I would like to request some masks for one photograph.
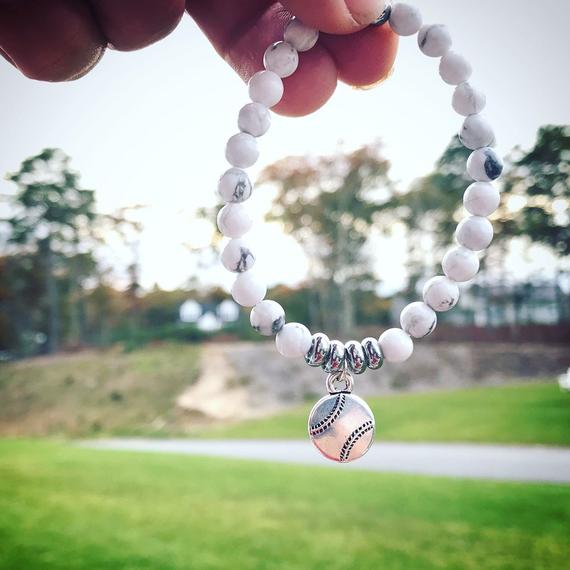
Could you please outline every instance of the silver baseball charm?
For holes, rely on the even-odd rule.
[[[310,439],[315,446],[326,458],[338,462],[350,462],[363,456],[368,450],[372,444],[375,428],[375,421],[373,413],[367,404],[360,398],[350,393],[352,382],[347,380],[345,386],[349,389],[338,392],[333,392],[319,400],[315,405],[309,415],[308,428]],[[329,388],[332,384],[329,377],[326,382]]]

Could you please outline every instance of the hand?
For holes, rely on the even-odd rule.
[[[397,48],[397,39],[388,26],[367,27],[383,10],[384,0],[282,0],[281,4],[268,0],[186,0],[112,0],[0,0],[0,53],[30,78],[48,81],[62,81],[79,78],[91,70],[102,57],[106,47],[122,50],[136,50],[167,36],[178,25],[185,8],[204,32],[218,53],[246,80],[261,67],[263,52],[269,44],[282,37],[283,26],[292,12],[305,23],[323,31],[317,46],[301,55],[298,71],[285,81],[286,87],[284,99],[274,108],[277,112],[288,115],[302,115],[310,113],[322,106],[333,93],[338,79],[354,86],[366,86],[379,82],[387,76],[393,64]]]

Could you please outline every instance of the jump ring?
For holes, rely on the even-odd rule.
[[[339,371],[329,374],[326,379],[326,387],[329,394],[346,393],[351,393],[353,389],[354,383],[353,377],[350,373],[346,367]],[[340,390],[335,387],[336,382],[344,382],[344,387]]]

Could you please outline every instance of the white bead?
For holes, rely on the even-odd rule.
[[[250,323],[253,328],[262,335],[269,336],[276,334],[282,329],[285,323],[285,314],[283,308],[276,302],[272,300],[263,300],[254,306],[250,314]]]
[[[224,236],[232,238],[237,238],[241,237],[249,231],[254,223],[247,207],[240,203],[229,203],[219,210],[217,217],[217,225],[219,230]]]
[[[312,338],[310,331],[303,325],[299,323],[286,323],[276,336],[276,346],[279,353],[286,357],[291,358],[301,357],[305,356],[311,346]]]
[[[222,201],[229,203],[235,203],[242,202],[250,198],[252,191],[252,184],[246,172],[238,168],[229,168],[220,178],[218,184],[218,193]]]
[[[392,328],[387,330],[380,336],[378,341],[385,360],[388,362],[398,363],[403,362],[409,358],[413,351],[413,342],[409,335],[405,333],[402,329],[396,328]]]
[[[474,252],[460,246],[450,249],[445,255],[442,262],[442,267],[445,274],[448,278],[456,282],[463,282],[468,281],[476,275],[479,269],[480,264],[479,259]]]
[[[254,74],[251,78],[248,85],[249,95],[252,101],[260,103],[270,108],[277,104],[282,98],[284,91],[283,83],[280,77],[272,71],[263,70]]]
[[[453,51],[450,51],[442,57],[440,61],[439,70],[440,75],[443,81],[451,85],[458,85],[468,80],[472,74],[472,66],[463,56]]]
[[[466,209],[470,214],[477,216],[489,216],[497,209],[500,203],[500,193],[493,185],[488,182],[475,182],[468,187],[464,193],[463,202]]]
[[[456,282],[452,281],[444,276],[437,276],[428,280],[425,284],[423,290],[423,298],[425,303],[434,310],[438,312],[445,312],[450,310],[457,304],[460,295],[459,288]]]
[[[493,129],[485,118],[478,114],[467,116],[464,121],[461,129],[459,133],[459,138],[463,145],[469,149],[474,150],[492,145],[495,141],[495,137]]]
[[[422,25],[422,17],[420,12],[416,7],[406,3],[399,2],[392,7],[392,9],[389,20],[390,27],[395,33],[401,36],[409,36],[418,32]]]
[[[486,249],[492,241],[493,237],[493,227],[491,223],[486,217],[476,216],[470,216],[465,218],[458,224],[456,232],[456,238],[459,244],[468,249],[474,251],[480,251]]]
[[[231,239],[226,246],[221,255],[221,260],[224,267],[231,272],[240,273],[247,271],[252,268],[255,263],[255,257],[246,241],[240,238],[235,239]]]
[[[249,134],[255,137],[261,136],[267,132],[271,124],[271,116],[266,106],[256,102],[252,102],[241,108],[238,117],[238,126],[241,131]]]
[[[233,135],[227,142],[225,154],[227,161],[233,166],[241,168],[247,168],[255,164],[259,156],[259,151],[255,137],[247,133],[240,132],[240,133]]]
[[[231,290],[232,297],[238,304],[244,307],[253,307],[263,300],[267,292],[267,287],[265,283],[254,270],[237,275]]]
[[[319,31],[304,24],[296,18],[289,21],[284,30],[284,40],[299,52],[304,52],[310,50],[317,43],[319,35]]]
[[[479,113],[486,107],[486,98],[485,94],[474,88],[469,82],[463,82],[455,88],[452,98],[452,107],[457,113],[463,116],[467,116]]]
[[[263,61],[266,69],[275,73],[282,78],[288,77],[294,73],[298,66],[299,60],[298,52],[293,46],[288,43],[283,41],[279,41],[274,43],[265,50]]]
[[[502,174],[503,168],[503,162],[499,155],[491,147],[485,147],[473,151],[469,157],[467,163],[467,171],[471,178],[477,181],[491,181],[496,179]]]
[[[432,25],[425,25],[418,31],[418,45],[423,53],[430,57],[442,57],[448,52],[452,44],[451,36],[446,25],[434,24]]]
[[[429,335],[435,329],[437,322],[437,316],[433,309],[422,302],[414,302],[406,306],[403,310],[400,316],[400,323],[403,330],[409,335],[415,338],[423,338]]]

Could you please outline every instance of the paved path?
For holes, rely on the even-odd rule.
[[[376,443],[364,458],[353,463],[339,465],[322,458],[308,441],[218,440],[168,440],[128,438],[81,441],[80,445],[98,449],[126,450],[201,455],[314,465],[324,465],[341,469],[354,469],[497,480],[570,483],[570,449],[536,446],[531,447],[459,444]]]

